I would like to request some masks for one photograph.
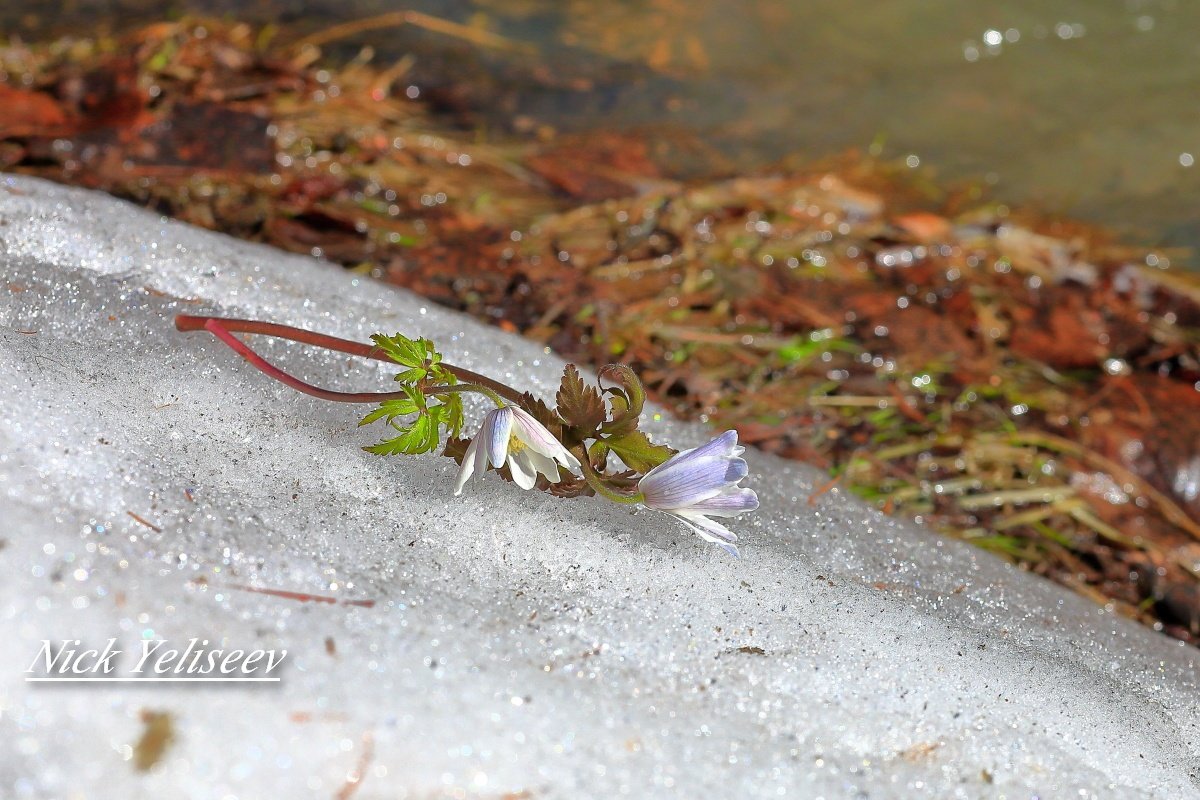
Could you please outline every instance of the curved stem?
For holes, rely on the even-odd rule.
[[[601,477],[592,467],[586,450],[582,446],[571,449],[573,453],[580,463],[584,479],[594,491],[612,501],[626,505],[633,505],[644,501],[644,495],[640,492],[632,495],[621,493],[606,484]]]
[[[385,400],[402,398],[408,395],[404,392],[364,392],[358,393],[342,392],[324,389],[308,383],[297,378],[269,363],[250,348],[231,334],[218,320],[210,319],[202,327],[214,335],[258,369],[272,378],[298,391],[322,399],[338,402],[361,403],[377,403]]]
[[[236,332],[267,335],[391,364],[393,361],[374,346],[285,325],[244,319],[178,314],[175,318],[175,327],[182,332],[208,330],[265,373],[299,391],[324,399],[342,402],[373,402],[403,396],[403,393],[355,393],[333,392],[305,383],[272,366],[229,333]],[[477,384],[516,404],[521,403],[521,393],[506,385],[473,371],[442,362],[441,366],[466,383]],[[208,323],[215,323],[227,336],[220,335]]]
[[[458,392],[474,392],[482,394],[488,397],[496,404],[498,408],[504,408],[506,404],[498,394],[489,388],[479,384],[464,383],[452,385],[442,385],[430,387],[423,390],[424,394],[429,396],[433,396]]]

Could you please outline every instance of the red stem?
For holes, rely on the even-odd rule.
[[[249,320],[180,314],[175,317],[176,328],[184,332],[206,330],[214,335],[249,362],[270,377],[306,394],[334,402],[371,403],[408,396],[403,392],[341,392],[323,389],[298,379],[269,363],[231,333],[238,332],[268,335],[388,363],[395,363],[376,347],[285,325]],[[512,388],[472,371],[442,362],[442,366],[465,382],[481,384],[514,402],[519,402],[521,395]]]

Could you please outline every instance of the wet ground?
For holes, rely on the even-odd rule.
[[[0,20],[9,32],[93,32],[98,23],[117,26],[183,12],[232,13],[248,21],[279,20],[289,30],[312,30],[401,8],[422,10],[537,46],[535,59],[516,52],[485,52],[413,26],[362,32],[341,41],[349,51],[368,43],[383,61],[416,51],[413,81],[473,125],[550,125],[560,129],[651,127],[695,134],[710,149],[688,151],[676,168],[705,177],[746,171],[797,153],[810,157],[856,148],[906,159],[941,182],[976,181],[1003,202],[1033,206],[1113,227],[1124,239],[1156,246],[1195,247],[1200,241],[1194,210],[1200,197],[1200,107],[1193,102],[1200,66],[1194,32],[1200,25],[1200,5],[1163,0],[973,3],[913,0],[882,5],[861,0],[737,3],[732,0],[630,0],[604,4],[542,0],[447,0],[398,4],[381,0],[166,3],[155,0],[77,0],[65,3],[37,1],[0,10]],[[489,77],[485,90],[466,96],[443,83],[447,64]]]

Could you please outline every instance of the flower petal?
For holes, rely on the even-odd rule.
[[[482,428],[472,442],[472,448],[474,448],[474,463],[473,470],[481,476],[485,472],[488,467],[489,455],[489,443],[485,436],[485,432]]]
[[[513,416],[511,406],[490,411],[486,417],[479,436],[485,438],[489,458],[493,467],[498,468],[505,464],[512,427]]]
[[[736,557],[740,557],[737,547],[733,544],[737,539],[736,535],[722,525],[699,514],[689,515],[675,514],[675,516],[700,537],[706,541],[716,544],[727,552]]]
[[[509,454],[507,462],[514,481],[520,488],[527,490],[532,489],[536,482],[536,471],[530,459],[528,450],[523,450],[518,452]]]
[[[521,408],[512,407],[514,423],[513,430],[514,435],[532,450],[548,458],[554,459],[569,469],[580,470],[579,460],[543,425]]]
[[[724,478],[726,482],[734,484],[748,476],[748,463],[743,459],[734,457],[728,460],[726,473]]]
[[[652,472],[641,479],[638,484],[639,491],[645,496],[645,505],[662,510],[672,510],[688,507],[707,499],[734,485],[748,474],[748,465],[741,458],[706,457],[698,459],[687,459],[669,469],[658,473]]]
[[[461,495],[464,486],[475,470],[475,466],[476,452],[478,448],[478,438],[471,441],[463,458],[461,466],[458,474],[454,492],[455,496]]]
[[[687,511],[721,517],[728,517],[756,510],[760,505],[755,491],[748,488],[734,488],[688,506]]]
[[[524,410],[514,406],[509,408],[515,424],[517,437],[531,447],[548,456],[553,452],[563,447],[560,441],[544,426]]]
[[[580,471],[581,465],[577,457],[563,446],[560,453],[553,457],[560,463],[569,470]]]
[[[660,474],[691,460],[712,457],[734,457],[743,453],[745,449],[737,446],[737,431],[729,430],[699,447],[681,451],[667,461],[652,469],[645,477],[656,474]]]
[[[700,534],[705,540],[716,541],[737,542],[737,536],[722,524],[708,518],[703,514],[690,511],[670,512],[691,526],[697,526],[705,532]]]
[[[536,471],[543,475],[552,483],[557,483],[560,479],[558,466],[554,459],[548,457],[532,449],[527,449],[523,452],[528,458],[530,463]]]

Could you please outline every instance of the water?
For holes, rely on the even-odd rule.
[[[471,99],[499,119],[519,114],[562,128],[682,128],[712,145],[711,172],[754,169],[793,153],[820,156],[854,147],[904,159],[944,181],[979,180],[1000,200],[1078,217],[1111,227],[1127,239],[1159,246],[1200,246],[1200,223],[1195,212],[1200,197],[1200,105],[1194,101],[1200,84],[1200,4],[1171,0],[1021,0],[963,3],[953,0],[906,0],[884,4],[863,0],[815,0],[745,4],[730,0],[621,0],[601,4],[576,0],[451,0],[399,4],[380,0],[251,0],[208,0],[188,8],[313,28],[399,8],[418,8],[445,18],[479,24],[538,46],[541,76],[515,56],[481,53],[442,36],[409,29],[361,34],[352,44],[370,43],[385,60],[417,47],[428,54],[414,75],[436,85],[468,60],[494,74],[496,103],[481,95]],[[25,9],[14,23],[91,31],[97,19],[143,20],[180,7],[151,0],[74,0],[48,16]]]

